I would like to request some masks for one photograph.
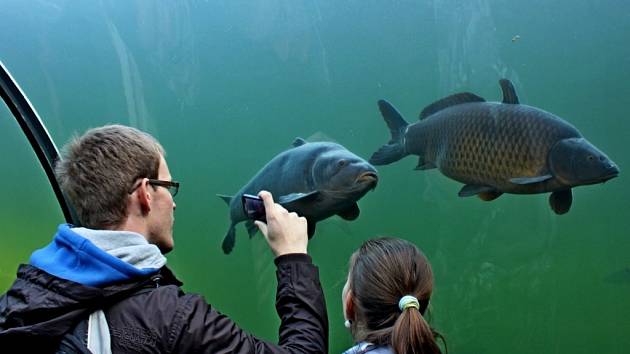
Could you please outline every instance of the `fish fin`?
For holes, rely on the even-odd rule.
[[[389,129],[390,129],[391,137],[389,144],[402,142],[404,136],[404,132],[408,124],[404,119],[401,114],[395,107],[385,100],[379,100],[378,103],[379,109]]]
[[[552,178],[553,176],[549,174],[545,175],[544,175],[532,177],[517,177],[509,179],[510,182],[516,184],[522,185],[538,183]]]
[[[478,196],[481,200],[486,201],[491,201],[498,198],[499,197],[504,193],[496,190],[495,191],[483,192],[479,193]]]
[[[255,223],[251,220],[248,220],[245,224],[246,228],[250,238],[252,238],[259,230]]]
[[[345,220],[354,220],[358,218],[360,213],[360,210],[357,204],[358,203],[352,203],[354,204],[341,212],[336,215],[338,215]]]
[[[513,85],[510,80],[506,79],[502,79],[498,81],[502,90],[503,98],[503,99],[502,103],[507,104],[519,104],[519,101]]]
[[[370,159],[369,162],[375,165],[385,165],[399,160],[407,155],[404,145],[404,136],[408,124],[397,110],[388,102],[384,100],[379,100],[378,103],[379,109],[390,131],[391,137],[390,141],[373,154]]]
[[[293,147],[298,147],[303,145],[307,143],[308,142],[304,139],[300,137],[296,137],[292,144]]]
[[[566,213],[570,210],[572,203],[572,193],[571,189],[566,189],[568,190],[556,191],[551,193],[549,199],[550,207],[556,214],[561,215]]]
[[[379,150],[372,154],[369,160],[370,163],[377,166],[389,164],[399,160],[405,156],[404,147],[400,144],[387,144],[382,146]]]
[[[320,192],[316,190],[317,191],[313,191],[305,193],[292,193],[285,195],[279,197],[276,202],[281,205],[285,206],[298,201],[302,202],[306,202],[314,200],[318,197]]]
[[[433,162],[425,161],[424,157],[421,156],[419,159],[418,164],[414,169],[415,170],[425,170],[437,168],[437,167]]]
[[[222,247],[224,254],[228,254],[233,250],[235,243],[235,225],[231,224],[225,237],[222,243]]]
[[[316,226],[316,222],[311,222],[310,220],[308,221],[307,222],[307,231],[308,239],[311,239],[313,236],[315,232]]]
[[[424,119],[428,117],[437,112],[449,107],[461,104],[473,102],[485,102],[485,99],[472,93],[465,92],[451,95],[441,99],[431,104],[424,108],[420,114],[420,120]]]
[[[231,196],[221,194],[217,194],[218,197],[224,201],[225,201],[228,206],[230,205],[231,201],[234,198]]]
[[[497,190],[494,187],[483,185],[466,184],[466,185],[462,187],[458,194],[458,196],[463,197],[468,197],[476,195],[480,193],[489,192],[493,192]]]

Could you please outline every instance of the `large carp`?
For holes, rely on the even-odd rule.
[[[408,124],[394,107],[383,99],[377,103],[391,133],[391,140],[371,156],[370,162],[375,165],[389,164],[411,154],[421,156],[416,169],[421,170],[437,168],[446,176],[465,184],[458,194],[462,197],[477,195],[483,200],[489,201],[498,198],[502,193],[529,194],[551,192],[549,203],[554,212],[560,215],[568,212],[572,203],[572,187],[604,182],[619,175],[619,169],[605,154],[585,139],[575,127],[553,114],[535,107],[520,104],[513,86],[509,80],[503,79],[499,81],[503,95],[503,102],[487,102],[482,98],[471,93],[459,93],[444,98],[426,107],[421,113],[419,123]]]
[[[360,212],[357,201],[376,186],[378,179],[377,171],[371,164],[351,152],[339,144],[327,142],[315,142],[309,143],[298,137],[294,142],[292,148],[277,155],[270,161],[244,186],[233,196],[218,195],[229,204],[231,224],[222,244],[223,253],[230,253],[235,243],[235,225],[242,221],[247,221],[246,226],[251,238],[258,230],[252,221],[247,219],[242,207],[241,198],[242,194],[256,194],[263,189],[271,192],[276,202],[282,205],[288,210],[306,218],[308,223],[308,238],[313,236],[317,222],[337,214],[345,220],[355,220]]]

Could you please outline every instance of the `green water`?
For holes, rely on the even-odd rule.
[[[260,236],[248,241],[244,227],[238,226],[235,252],[224,256],[219,246],[229,224],[226,206],[214,194],[235,192],[274,155],[287,148],[296,136],[324,138],[339,142],[365,159],[390,138],[375,101],[388,98],[411,122],[431,102],[454,92],[471,91],[489,100],[501,99],[497,81],[503,76],[513,80],[521,102],[551,111],[570,122],[620,166],[621,176],[605,184],[576,188],[571,212],[559,217],[550,211],[546,195],[505,195],[490,203],[456,197],[461,185],[434,171],[412,171],[418,161],[410,157],[380,169],[380,185],[360,201],[361,217],[350,223],[334,217],[321,223],[308,249],[320,269],[328,304],[333,354],[352,344],[341,314],[340,296],[350,254],[366,239],[378,235],[393,235],[411,240],[425,251],[436,272],[431,322],[447,339],[450,353],[629,353],[630,347],[630,193],[628,186],[630,125],[627,110],[630,93],[630,4],[626,1],[513,1],[501,0],[387,1],[261,0],[239,1],[4,1],[0,9],[0,56],[36,107],[58,146],[89,127],[115,122],[136,126],[155,134],[167,149],[171,174],[183,184],[177,197],[176,250],[167,258],[188,291],[197,292],[248,330],[271,341],[276,339],[278,321],[274,310],[275,278],[271,255]],[[0,291],[10,287],[18,263],[27,261],[32,250],[48,243],[62,216],[45,176],[19,128],[5,108],[0,108],[1,222],[3,229],[0,251]]]

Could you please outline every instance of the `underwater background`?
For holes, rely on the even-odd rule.
[[[425,106],[452,93],[468,91],[492,101],[501,101],[499,78],[512,79],[521,103],[547,110],[568,121],[620,166],[621,175],[607,183],[575,188],[572,210],[560,216],[549,210],[548,194],[526,195],[507,194],[491,202],[456,196],[462,185],[434,170],[414,171],[418,159],[412,156],[387,166],[379,166],[380,184],[360,200],[361,216],[351,223],[336,217],[320,222],[308,249],[319,269],[328,304],[331,353],[340,353],[353,343],[343,324],[340,299],[350,255],[364,240],[381,234],[409,239],[423,250],[433,265],[435,284],[429,315],[431,324],[446,337],[449,353],[626,353],[630,352],[630,192],[628,185],[630,129],[628,106],[630,94],[630,2],[621,0],[581,1],[436,0],[432,1],[317,0],[181,1],[38,1],[4,0],[0,9],[0,58],[30,99],[59,148],[74,135],[107,123],[124,123],[150,132],[164,144],[172,177],[182,183],[176,199],[175,251],[168,255],[168,264],[185,283],[185,291],[202,293],[210,303],[248,331],[275,342],[279,322],[275,313],[275,269],[270,252],[260,234],[249,241],[242,223],[237,228],[236,246],[231,255],[223,255],[220,245],[229,225],[228,208],[215,194],[235,194],[271,157],[288,148],[295,137],[337,142],[366,159],[390,138],[376,105],[378,99],[388,99],[412,123]],[[12,284],[18,264],[27,262],[31,252],[49,242],[63,216],[40,164],[9,110],[0,105],[0,226],[0,292]]]

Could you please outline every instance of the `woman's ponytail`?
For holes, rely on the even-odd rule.
[[[391,337],[391,345],[396,354],[427,354],[442,353],[437,343],[434,332],[425,320],[418,309],[412,307],[404,309],[394,324]]]
[[[352,293],[352,301],[355,320],[351,331],[356,342],[363,341],[380,346],[391,346],[396,354],[442,354],[441,350],[435,339],[440,338],[444,344],[444,349],[448,354],[445,339],[430,327],[423,316],[428,307],[433,288],[433,276],[430,264],[424,255],[415,245],[402,239],[384,238],[377,238],[365,242],[352,256],[348,282],[348,286]]]

